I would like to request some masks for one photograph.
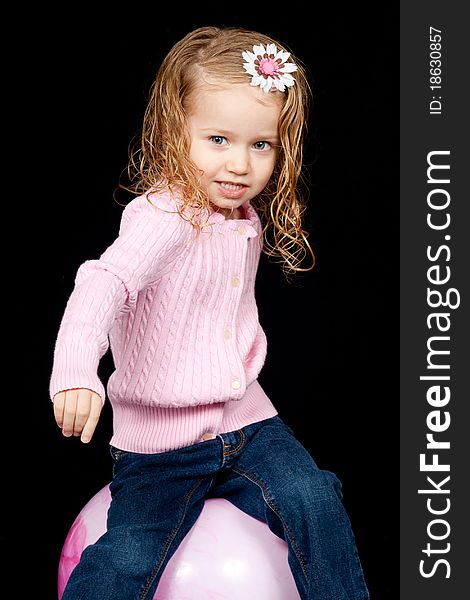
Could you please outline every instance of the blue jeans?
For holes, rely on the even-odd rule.
[[[122,451],[111,447],[114,464],[110,488],[112,499],[108,514],[107,531],[97,542],[85,549],[79,563],[72,573],[62,600],[151,600],[167,563],[198,518],[208,497],[219,497],[227,499],[244,512],[266,523],[275,534],[287,542],[289,565],[302,600],[367,600],[369,596],[349,519],[342,504],[341,483],[333,473],[318,468],[310,455],[278,415],[232,432],[220,434],[213,439],[164,453],[140,454]]]

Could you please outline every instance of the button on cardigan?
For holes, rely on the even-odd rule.
[[[266,357],[267,341],[259,322],[254,290],[261,249],[261,224],[254,208],[247,202],[243,205],[244,219],[231,220],[214,211],[200,234],[176,210],[176,200],[168,194],[153,194],[136,197],[124,208],[118,237],[97,260],[86,261],[80,267],[60,325],[55,347],[50,387],[51,398],[60,391],[76,388],[89,388],[105,399],[105,389],[97,374],[100,359],[110,346],[115,368],[107,383],[107,394],[113,409],[113,433],[110,443],[123,450],[146,453],[163,452],[196,443],[213,436],[274,416],[278,413],[257,380]]]

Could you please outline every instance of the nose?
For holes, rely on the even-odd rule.
[[[229,172],[239,175],[243,175],[248,173],[250,166],[249,153],[246,149],[242,148],[231,148],[228,156],[226,162],[226,167]]]

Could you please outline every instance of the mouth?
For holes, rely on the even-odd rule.
[[[240,198],[248,187],[247,185],[229,182],[220,181],[216,182],[220,192],[225,197],[231,199],[236,199]]]

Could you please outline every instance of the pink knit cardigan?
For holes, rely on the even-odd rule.
[[[96,260],[85,261],[80,267],[62,319],[55,347],[50,387],[51,399],[59,391],[76,388],[89,388],[105,399],[105,389],[97,374],[100,359],[110,346],[115,368],[107,384],[107,394],[113,408],[113,433],[110,443],[123,450],[145,453],[163,452],[192,444],[276,415],[277,411],[256,380],[266,358],[266,337],[259,323],[254,291],[256,273],[261,250],[261,223],[249,201],[243,205],[245,219],[230,220],[215,211],[200,234],[176,212],[176,201],[167,194],[135,197],[124,209],[118,239]]]

